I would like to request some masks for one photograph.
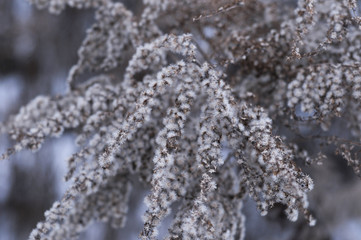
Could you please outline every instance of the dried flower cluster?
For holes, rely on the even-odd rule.
[[[124,227],[132,185],[131,178],[135,176],[151,190],[145,201],[148,208],[144,216],[144,226],[140,239],[157,239],[157,229],[176,203],[180,210],[176,211],[166,239],[244,239],[245,231],[242,205],[246,196],[251,196],[257,204],[261,215],[266,215],[275,204],[283,204],[289,221],[296,221],[301,213],[312,227],[317,220],[310,214],[307,193],[313,189],[313,181],[295,162],[300,159],[312,164],[318,158],[293,142],[294,136],[303,135],[301,125],[305,123],[322,128],[322,134],[309,136],[320,140],[323,144],[336,145],[338,153],[360,174],[360,162],[356,153],[361,134],[361,79],[360,75],[361,19],[357,15],[356,0],[299,0],[297,6],[279,1],[253,0],[210,0],[186,1],[144,0],[143,12],[134,14],[121,3],[108,0],[30,0],[39,8],[47,7],[53,13],[60,13],[65,7],[96,8],[95,22],[89,30],[78,52],[79,60],[71,69],[67,79],[69,90],[65,95],[50,97],[38,96],[1,126],[1,133],[7,133],[16,142],[0,159],[5,159],[24,149],[38,150],[47,138],[61,136],[65,130],[76,132],[79,150],[68,159],[68,172],[64,179],[72,183],[63,198],[55,203],[45,214],[45,220],[37,225],[30,236],[30,240],[51,239],[74,239],[93,221],[109,222],[115,227]],[[336,116],[347,121],[351,139],[346,141],[333,135],[330,129]],[[90,80],[80,81],[82,74],[90,72],[94,75]],[[283,137],[280,128],[288,129],[287,136]]]

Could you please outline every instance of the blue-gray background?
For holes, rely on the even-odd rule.
[[[65,81],[69,69],[77,60],[77,51],[85,35],[85,31],[93,22],[93,10],[81,10],[68,9],[58,16],[49,14],[46,10],[38,10],[31,6],[24,0],[0,0],[0,121],[6,120],[10,114],[16,113],[20,107],[39,94],[48,95],[60,94],[66,92]],[[40,151],[34,154],[25,151],[15,155],[9,160],[0,162],[0,240],[12,240],[27,239],[32,228],[44,218],[43,214],[51,205],[54,201],[60,199],[66,188],[66,184],[63,180],[63,176],[66,170],[66,160],[76,149],[74,145],[74,135],[67,133],[58,139],[49,139]],[[337,174],[333,169],[338,165],[333,162],[340,159],[328,159],[329,162],[317,170],[315,178],[316,188],[310,196],[312,207],[319,208],[324,216],[318,227],[323,230],[322,239],[343,240],[361,240],[361,206],[360,202],[361,192],[361,181],[354,176],[351,170],[343,166],[337,168]],[[264,218],[260,217],[253,202],[248,199],[245,204],[245,212],[247,219],[246,240],[257,239],[299,239],[296,231],[304,231],[300,224],[292,223],[279,216],[281,210],[276,208],[270,215]],[[114,230],[105,224],[95,223],[82,235],[81,239],[95,240],[102,239],[136,239],[142,227],[141,216],[145,210],[143,199],[148,192],[140,186],[134,187],[127,226],[121,230]],[[141,11],[141,4],[135,0],[122,1],[133,11]],[[11,144],[6,136],[0,136],[0,147],[1,153]],[[165,233],[167,224],[159,231]],[[169,216],[165,221],[171,221]]]

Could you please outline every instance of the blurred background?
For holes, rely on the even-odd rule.
[[[65,79],[70,68],[77,60],[77,50],[85,36],[85,32],[93,22],[94,9],[78,10],[68,8],[59,15],[51,15],[45,10],[38,10],[24,0],[0,0],[0,121],[6,120],[10,114],[14,114],[25,104],[38,95],[52,95],[61,94],[66,91]],[[252,200],[245,200],[244,212],[246,216],[246,240],[259,239],[284,239],[361,240],[361,182],[341,158],[330,151],[323,165],[305,169],[315,181],[315,188],[310,195],[311,210],[313,209],[318,220],[318,225],[311,229],[301,220],[295,223],[289,222],[284,215],[282,206],[277,206],[265,217],[260,217]],[[35,224],[44,219],[44,211],[50,208],[53,202],[60,199],[67,187],[63,179],[66,169],[66,159],[77,150],[74,143],[75,136],[66,132],[61,138],[47,140],[42,149],[35,154],[25,151],[15,155],[8,160],[0,162],[0,240],[14,240],[27,239]],[[136,185],[132,194],[128,221],[125,229],[115,230],[106,224],[95,223],[79,238],[88,240],[108,239],[136,239],[142,228],[141,216],[145,210],[143,202],[146,190]],[[131,11],[138,11],[142,6],[139,0],[123,1]],[[6,136],[0,136],[0,151],[2,152],[11,144]],[[165,226],[160,232],[164,234],[167,230]]]

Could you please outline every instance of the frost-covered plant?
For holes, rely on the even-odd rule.
[[[294,137],[304,135],[300,127],[304,123],[322,128],[322,134],[308,136],[325,144],[332,144],[360,176],[360,162],[356,154],[361,135],[361,80],[360,75],[361,19],[357,15],[356,0],[299,0],[296,6],[278,1],[254,0],[184,0],[143,0],[143,12],[136,14],[130,11],[121,3],[108,0],[30,0],[39,7],[47,7],[53,13],[59,13],[66,7],[95,8],[95,22],[89,30],[78,52],[79,60],[70,70],[67,80],[69,90],[65,95],[51,97],[39,96],[25,106],[1,126],[1,133],[8,133],[15,143],[1,158],[5,159],[24,149],[38,150],[47,138],[61,136],[65,130],[76,132],[79,150],[68,159],[68,172],[64,178],[72,183],[64,196],[45,212],[45,220],[37,225],[29,239],[74,239],[93,221],[100,220],[119,228],[124,226],[132,184],[131,178],[135,176],[151,190],[145,201],[147,207],[140,239],[157,239],[157,229],[176,203],[180,209],[176,211],[166,239],[244,239],[245,231],[242,204],[247,195],[254,199],[262,217],[276,204],[283,204],[289,221],[296,221],[301,213],[312,227],[317,221],[310,213],[307,193],[313,189],[313,180],[299,168],[300,160],[310,163],[318,159],[293,141]],[[332,134],[331,127],[336,116],[347,120],[350,137],[347,141]],[[86,81],[80,82],[80,76],[90,71],[94,76]],[[118,75],[108,74],[116,68]],[[281,128],[287,129],[284,137]]]

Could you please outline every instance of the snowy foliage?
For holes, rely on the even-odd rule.
[[[172,206],[179,206],[165,239],[243,239],[245,234],[245,218],[241,211],[245,198],[249,196],[255,201],[261,215],[266,215],[275,204],[282,204],[289,221],[296,221],[301,214],[311,227],[317,224],[309,209],[308,192],[314,188],[313,180],[299,166],[317,161],[317,157],[292,140],[303,133],[299,126],[305,123],[322,128],[322,134],[309,136],[320,140],[323,144],[336,145],[337,151],[360,176],[360,163],[356,152],[361,136],[361,92],[360,63],[361,33],[356,1],[322,0],[299,0],[297,6],[276,1],[254,0],[143,1],[143,11],[137,14],[130,11],[121,3],[108,0],[29,0],[39,8],[48,8],[53,13],[59,13],[66,7],[95,8],[95,20],[78,51],[78,61],[70,70],[67,80],[69,92],[60,96],[38,96],[0,126],[0,131],[9,135],[15,144],[0,157],[5,159],[24,149],[39,150],[48,137],[60,137],[66,130],[76,133],[79,150],[68,159],[68,172],[64,179],[72,183],[63,197],[46,212],[44,221],[38,224],[30,236],[30,240],[51,239],[75,239],[92,221],[106,221],[118,228],[124,227],[134,175],[151,191],[145,199],[147,210],[143,217],[144,225],[140,239],[157,239],[159,227],[166,216],[172,213]],[[332,134],[332,125],[336,116],[346,120],[352,137],[346,140]],[[87,72],[94,76],[86,81],[79,78]]]

